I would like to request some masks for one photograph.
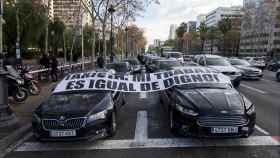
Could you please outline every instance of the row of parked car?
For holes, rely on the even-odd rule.
[[[224,83],[199,83],[177,86],[164,90],[158,92],[160,97],[159,101],[168,112],[169,124],[170,130],[175,133],[185,136],[220,137],[247,137],[253,133],[256,118],[256,114],[254,104],[234,88],[230,82]],[[127,95],[121,92],[95,90],[87,91],[82,91],[77,90],[73,91],[69,91],[54,93],[34,111],[32,122],[34,136],[40,140],[55,141],[68,140],[94,139],[114,136],[118,130],[118,122],[123,120],[119,120],[117,116],[122,115],[121,108],[126,105]],[[123,73],[125,74],[149,72],[157,72],[180,68],[187,66],[203,69],[205,65],[199,65],[191,61],[187,62],[173,58],[146,55],[139,57],[139,61],[135,58],[126,59],[120,62],[111,63],[106,65],[106,71],[116,71],[113,73]],[[223,66],[219,69],[231,76],[236,76],[241,75],[231,69],[223,68],[229,66],[228,61],[221,57],[215,56],[201,56],[201,60],[207,64],[211,61]],[[217,73],[217,70],[211,68],[212,73]]]
[[[256,57],[234,58],[236,57],[231,58],[227,58],[215,55],[204,54],[202,55],[183,55],[179,52],[165,52],[160,56],[152,55],[148,54],[144,56],[144,63],[149,71],[150,72],[156,72],[156,71],[172,69],[172,67],[178,67],[180,64],[184,66],[191,66],[198,65],[203,66],[210,67],[230,77],[234,86],[237,87],[239,86],[241,79],[252,79],[257,80],[263,78],[263,69],[267,68],[272,71],[276,71],[276,79],[280,82],[280,61],[274,60],[269,61],[271,62],[266,63],[263,57]],[[159,63],[164,61],[167,62],[175,66],[164,66],[160,67]]]

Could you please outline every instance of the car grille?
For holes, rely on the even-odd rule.
[[[261,73],[258,71],[248,71],[247,74],[252,75],[259,75]]]
[[[205,117],[200,117],[197,122],[200,126],[208,127],[219,126],[241,126],[247,124],[248,120],[242,116],[209,116]]]
[[[54,119],[45,119],[41,122],[43,122],[43,127],[48,130],[66,129],[77,129],[82,128],[86,119],[84,118],[73,118],[69,119],[62,121]]]

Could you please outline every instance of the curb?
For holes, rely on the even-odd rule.
[[[4,156],[4,155],[1,154],[6,152],[4,151],[11,145],[22,138],[22,137],[30,131],[32,127],[31,124],[28,124],[20,128],[14,132],[0,140],[0,158]]]

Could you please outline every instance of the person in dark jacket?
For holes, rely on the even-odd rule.
[[[58,69],[58,62],[55,56],[53,55],[52,54],[51,61],[51,77],[53,81],[57,81],[58,79],[58,74],[57,76],[58,71],[57,73]]]
[[[47,54],[43,54],[42,59],[41,57],[39,64],[40,62],[41,67],[45,69],[49,69],[50,67],[50,60]],[[47,79],[48,81],[49,77],[49,71],[44,71],[46,72],[39,73],[39,78],[40,80],[42,76],[45,76]]]
[[[40,60],[40,65],[44,67],[45,68],[49,68],[50,66],[50,61],[47,55],[48,54],[43,54],[42,58]]]

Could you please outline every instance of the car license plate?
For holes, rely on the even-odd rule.
[[[234,133],[238,133],[238,127],[214,127],[212,128],[211,129],[211,133],[217,134],[221,133],[219,134]]]
[[[68,130],[64,131],[50,131],[50,136],[53,137],[72,137],[76,136],[76,131],[74,130]]]

